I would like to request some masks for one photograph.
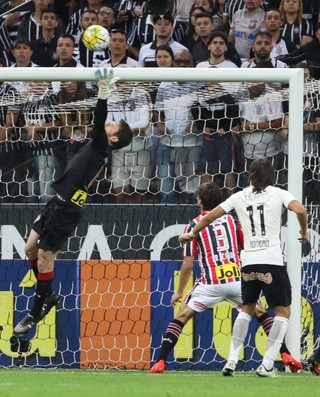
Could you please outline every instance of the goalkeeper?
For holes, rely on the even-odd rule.
[[[116,78],[113,78],[113,69],[98,69],[95,74],[98,84],[98,99],[94,115],[94,124],[92,136],[92,140],[81,149],[69,162],[64,172],[50,187],[57,193],[47,204],[44,210],[34,221],[25,248],[25,253],[29,260],[37,280],[36,290],[32,310],[14,327],[14,334],[26,333],[48,313],[52,307],[58,303],[59,298],[57,294],[52,291],[51,286],[54,276],[54,261],[57,254],[67,240],[72,234],[80,221],[82,209],[90,192],[90,188],[104,169],[113,150],[122,148],[130,144],[133,136],[132,131],[126,122],[122,120],[118,122],[106,122],[107,112],[107,99],[112,93],[115,87]]]

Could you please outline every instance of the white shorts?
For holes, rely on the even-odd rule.
[[[206,310],[223,301],[227,301],[235,305],[239,309],[242,304],[241,289],[241,281],[235,281],[235,282],[224,284],[215,284],[207,285],[200,283],[196,282],[192,290],[190,290],[185,299],[185,303],[192,309],[197,312],[202,312]]]

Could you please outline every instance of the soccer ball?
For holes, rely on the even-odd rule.
[[[94,51],[101,51],[105,50],[108,46],[110,41],[110,35],[107,29],[99,25],[94,25],[90,26],[84,31],[82,39],[83,43],[89,50]]]

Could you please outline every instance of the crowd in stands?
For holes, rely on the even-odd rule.
[[[269,68],[303,67],[307,79],[320,79],[320,0],[146,0],[142,1],[122,0],[113,1],[91,0],[82,1],[44,0],[0,0],[0,67],[117,67],[254,68],[258,67]],[[251,85],[240,95],[248,99],[240,101],[233,83],[213,83],[163,82],[152,90],[120,83],[108,104],[110,120],[126,119],[136,135],[131,145],[114,153],[102,179],[93,192],[92,201],[124,203],[146,203],[155,201],[163,203],[194,203],[196,189],[202,181],[213,178],[230,194],[246,183],[245,172],[254,158],[270,157],[278,173],[278,185],[286,185],[285,167],[287,163],[288,107],[274,85],[262,83]],[[0,202],[38,201],[47,201],[51,195],[50,182],[62,172],[68,160],[91,138],[93,98],[96,94],[95,87],[87,83],[73,82],[61,83],[1,82],[0,97],[5,97],[10,105],[0,105]],[[319,158],[320,110],[318,92],[305,96],[304,133],[305,199],[320,205],[320,171]],[[96,24],[103,25],[110,33],[110,44],[106,50],[92,52],[82,43],[82,34],[87,27]],[[82,105],[73,111],[63,111],[65,105],[79,100]],[[125,102],[120,93],[127,89]],[[28,96],[27,100],[22,100],[26,91]],[[105,192],[113,193],[105,198]]]

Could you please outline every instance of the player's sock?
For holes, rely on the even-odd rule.
[[[258,317],[257,320],[261,325],[263,328],[267,336],[269,335],[269,333],[274,321],[274,317],[270,316],[266,311],[262,316]],[[280,353],[284,353],[291,354],[286,345],[284,341],[283,342],[280,348]]]
[[[233,329],[230,349],[228,361],[232,361],[236,364],[238,363],[240,350],[243,345],[246,336],[248,331],[249,324],[251,320],[251,316],[245,313],[240,312],[235,321]]]
[[[175,319],[171,322],[170,322],[164,335],[163,336],[158,360],[166,360],[169,354],[172,350],[176,344],[178,340],[184,326],[184,324],[180,321]]]
[[[274,362],[279,351],[288,327],[289,320],[283,317],[275,316],[274,318],[274,322],[270,331],[268,338],[267,349],[263,359],[262,364],[267,370],[271,370],[273,368]]]
[[[39,273],[38,275],[38,279],[36,289],[36,293],[34,301],[33,307],[30,312],[30,315],[35,319],[36,319],[40,316],[44,302],[46,297],[51,294],[52,291],[51,286],[53,279],[54,272],[52,271],[53,272],[43,273]]]
[[[269,335],[269,333],[274,321],[274,317],[270,316],[266,311],[265,313],[261,315],[261,316],[257,318],[257,320],[261,325],[263,328],[263,329],[267,336]]]
[[[29,257],[29,262],[31,266],[31,270],[32,269],[36,279],[38,279],[38,259],[30,259]]]

